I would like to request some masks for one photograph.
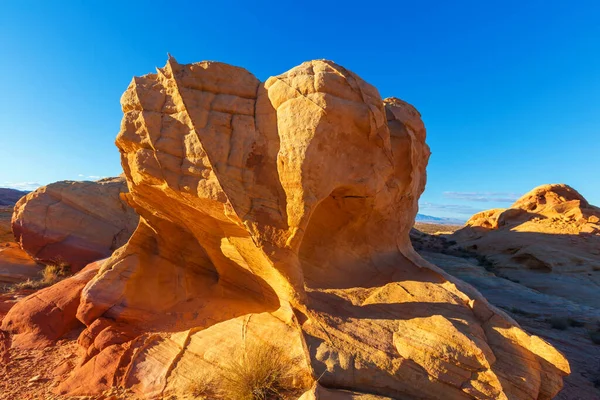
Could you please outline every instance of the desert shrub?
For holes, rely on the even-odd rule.
[[[290,357],[285,349],[262,342],[257,342],[246,346],[245,351],[239,352],[225,368],[225,373],[222,385],[222,389],[227,399],[248,400],[273,400],[297,398],[302,392],[303,388],[295,387],[295,378],[301,373],[301,359]]]
[[[56,262],[58,263],[49,264],[42,270],[38,279],[29,279],[25,281],[13,284],[6,288],[9,291],[14,291],[30,289],[31,290],[38,290],[52,285],[62,280],[71,274],[71,269],[68,264],[61,262]]]
[[[569,321],[567,318],[561,317],[553,317],[546,321],[548,321],[553,329],[563,330],[567,329],[569,325]]]
[[[190,383],[186,389],[186,394],[193,399],[198,400],[213,400],[221,397],[217,388],[217,384],[212,376],[205,374],[201,374],[197,379]]]
[[[42,272],[42,282],[49,286],[71,275],[71,268],[69,264],[63,263],[59,263],[55,264],[51,264],[47,265]]]

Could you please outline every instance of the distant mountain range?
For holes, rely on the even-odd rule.
[[[0,188],[0,206],[13,206],[20,198],[29,193],[30,192],[6,188]]]
[[[416,218],[416,222],[427,223],[432,223],[446,225],[462,225],[466,222],[463,220],[451,218],[436,217],[422,214],[417,214]]]

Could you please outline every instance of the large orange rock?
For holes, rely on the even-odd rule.
[[[127,191],[124,178],[110,178],[94,182],[61,181],[42,187],[20,199],[15,208],[12,220],[12,230],[21,247],[35,259],[42,262],[59,263],[68,263],[74,271],[78,271],[89,263],[110,256],[113,251],[125,243],[130,237],[138,222],[138,217],[120,196]]]
[[[23,251],[17,243],[14,243],[14,238],[11,227],[11,219],[13,211],[13,207],[6,207],[0,206],[0,286],[12,284],[32,279],[37,279],[43,267],[32,259],[30,255]],[[0,314],[3,314],[4,307],[0,307]],[[0,303],[7,304],[5,301]],[[8,192],[12,194],[13,190]]]
[[[390,398],[374,395],[352,392],[344,390],[335,390],[327,389],[316,383],[312,388],[303,394],[298,400],[394,400]]]
[[[0,284],[11,284],[21,282],[30,279],[38,279],[40,271],[44,268],[34,260],[14,242],[7,242],[5,243],[0,243]]]
[[[499,209],[484,211],[475,215],[469,220],[464,228],[449,237],[464,247],[486,257],[502,275],[543,293],[554,295],[589,306],[600,308],[600,297],[597,292],[600,281],[600,208],[590,205],[575,189],[563,184],[551,184],[538,187],[526,194],[507,209]]]
[[[245,69],[214,62],[180,65],[173,58],[154,74],[134,79],[122,98],[123,120],[117,142],[129,188],[128,201],[141,216],[139,226],[127,244],[113,253],[83,290],[77,316],[87,327],[79,339],[86,352],[81,364],[59,388],[60,393],[79,394],[104,391],[109,385],[123,385],[151,398],[184,395],[188,386],[208,376],[226,388],[228,365],[239,350],[266,343],[299,360],[296,383],[306,398],[328,398],[315,381],[331,390],[348,389],[348,398],[359,398],[361,392],[391,398],[452,399],[550,399],[561,389],[563,376],[569,373],[569,364],[559,352],[538,337],[526,334],[511,318],[489,304],[476,290],[420,258],[408,240],[424,185],[429,150],[425,142],[425,129],[417,109],[396,98],[382,100],[377,90],[355,74],[330,61],[310,61],[262,83]]]
[[[45,347],[52,344],[80,323],[76,318],[76,312],[79,302],[81,292],[86,283],[95,275],[99,268],[100,263],[92,263],[78,273],[51,286],[38,291],[19,301],[11,308],[1,322],[0,330],[13,334],[11,346],[25,349]]]

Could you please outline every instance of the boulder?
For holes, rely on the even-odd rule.
[[[600,297],[597,293],[600,280],[600,208],[590,205],[584,197],[571,187],[563,184],[551,184],[538,187],[523,196],[507,209],[495,209],[475,214],[464,227],[448,237],[462,247],[483,257],[502,275],[540,292],[561,297],[589,306],[600,308]]]
[[[153,399],[205,390],[207,380],[226,392],[234,361],[244,360],[258,348],[284,349],[295,368],[291,383],[308,399],[322,392],[314,382],[332,391],[347,390],[351,399],[368,392],[372,398],[469,399],[551,399],[562,387],[562,377],[570,372],[568,361],[548,343],[523,331],[511,317],[489,304],[477,290],[422,259],[412,248],[409,238],[426,178],[425,170],[429,155],[423,123],[416,108],[396,98],[382,100],[377,90],[352,72],[328,60],[309,61],[263,83],[246,70],[213,61],[183,65],[172,58],[155,74],[134,78],[121,100],[124,116],[117,141],[129,189],[127,200],[140,215],[139,226],[126,245],[114,252],[83,290],[76,317],[87,326],[79,340],[85,355],[69,379],[57,389],[62,394],[78,395],[101,392],[116,384]]]
[[[76,318],[76,312],[79,302],[81,292],[86,283],[95,275],[101,263],[97,262],[89,265],[80,272],[49,287],[40,290],[26,297],[18,302],[11,308],[3,319],[0,328],[1,330],[12,334],[12,346],[24,349],[41,348],[52,344],[76,326],[81,324]]]
[[[4,243],[0,243],[0,285],[5,284],[11,284],[21,282],[30,279],[38,279],[40,272],[44,267],[35,261],[14,242],[8,242]]]
[[[31,258],[29,254],[22,250],[18,244],[14,242],[14,238],[10,223],[13,211],[13,207],[8,207],[0,206],[0,288],[4,285],[8,285],[32,279],[37,279],[42,268],[44,267]],[[0,301],[0,315],[4,314],[11,302]]]
[[[15,207],[12,222],[12,229],[16,239],[22,248],[36,260],[46,263],[67,263],[75,273],[89,263],[110,256],[114,250],[123,245],[130,237],[138,222],[138,217],[121,197],[128,189],[124,178],[119,177],[90,182],[61,181],[39,188],[19,200]]]
[[[600,391],[597,386],[598,364],[600,357],[600,347],[590,339],[590,332],[595,332],[600,324],[600,309],[577,303],[571,299],[544,293],[528,288],[519,281],[512,281],[494,273],[494,269],[480,265],[475,258],[461,255],[451,249],[446,249],[443,254],[435,247],[421,250],[420,254],[429,261],[455,276],[473,285],[493,304],[505,310],[521,324],[528,332],[532,332],[548,341],[565,355],[569,361],[572,373],[565,378],[565,386],[555,399],[567,400],[578,399],[600,400]],[[563,329],[556,329],[553,324],[564,322]]]

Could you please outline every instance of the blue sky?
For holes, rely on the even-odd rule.
[[[0,75],[3,85],[0,100],[0,186],[29,187],[64,179],[91,179],[119,174],[121,169],[114,139],[119,129],[121,114],[119,98],[133,76],[152,72],[156,66],[164,66],[168,52],[184,63],[213,59],[245,67],[263,80],[309,59],[328,58],[344,66],[379,88],[382,97],[397,96],[418,107],[426,124],[432,155],[428,169],[428,186],[421,200],[421,213],[465,219],[474,212],[493,207],[506,207],[514,198],[541,184],[563,182],[572,185],[593,203],[600,204],[600,1],[533,1],[307,2],[208,2],[4,1],[0,6]]]

